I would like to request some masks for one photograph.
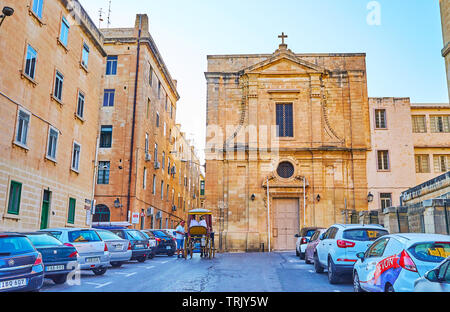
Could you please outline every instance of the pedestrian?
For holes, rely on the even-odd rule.
[[[185,221],[182,220],[177,227],[175,233],[176,233],[177,249],[177,256],[178,258],[183,257],[184,251],[184,246],[185,228],[184,230]],[[180,254],[181,251],[181,256]]]

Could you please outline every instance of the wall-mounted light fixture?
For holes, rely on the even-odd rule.
[[[251,196],[251,200],[254,201],[256,197],[255,194],[252,194]]]
[[[2,14],[0,16],[0,26],[1,26],[6,17],[12,16],[14,13],[14,9],[10,7],[5,6],[2,10]]]
[[[373,202],[374,198],[374,196],[370,191],[367,197],[367,199],[369,203],[372,202]]]
[[[114,207],[117,208],[121,208],[123,206],[120,202],[119,198],[116,198],[115,202],[114,200]]]
[[[318,194],[316,198],[317,202],[320,202],[321,198],[319,194]]]

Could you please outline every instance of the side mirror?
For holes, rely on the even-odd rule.
[[[428,271],[425,275],[425,278],[430,281],[433,282],[439,282],[437,271],[438,270],[430,270],[432,271]]]
[[[293,235],[297,238],[300,237],[299,234],[297,234]]]
[[[319,240],[323,240],[324,238],[324,233],[319,236]]]
[[[365,254],[364,252],[360,252],[356,254],[356,257],[360,259],[361,259],[362,263],[363,262],[365,258]]]

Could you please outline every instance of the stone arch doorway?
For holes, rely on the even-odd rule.
[[[98,205],[96,205],[95,213],[93,216],[93,222],[110,222],[110,210],[106,205],[100,204]]]

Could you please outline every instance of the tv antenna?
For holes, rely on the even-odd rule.
[[[99,25],[98,27],[100,30],[101,26],[101,22],[105,20],[103,19],[102,14],[102,8],[100,8],[99,11]]]
[[[109,28],[110,24],[111,7],[111,2],[113,1],[109,0],[108,14],[107,19],[107,28]]]

